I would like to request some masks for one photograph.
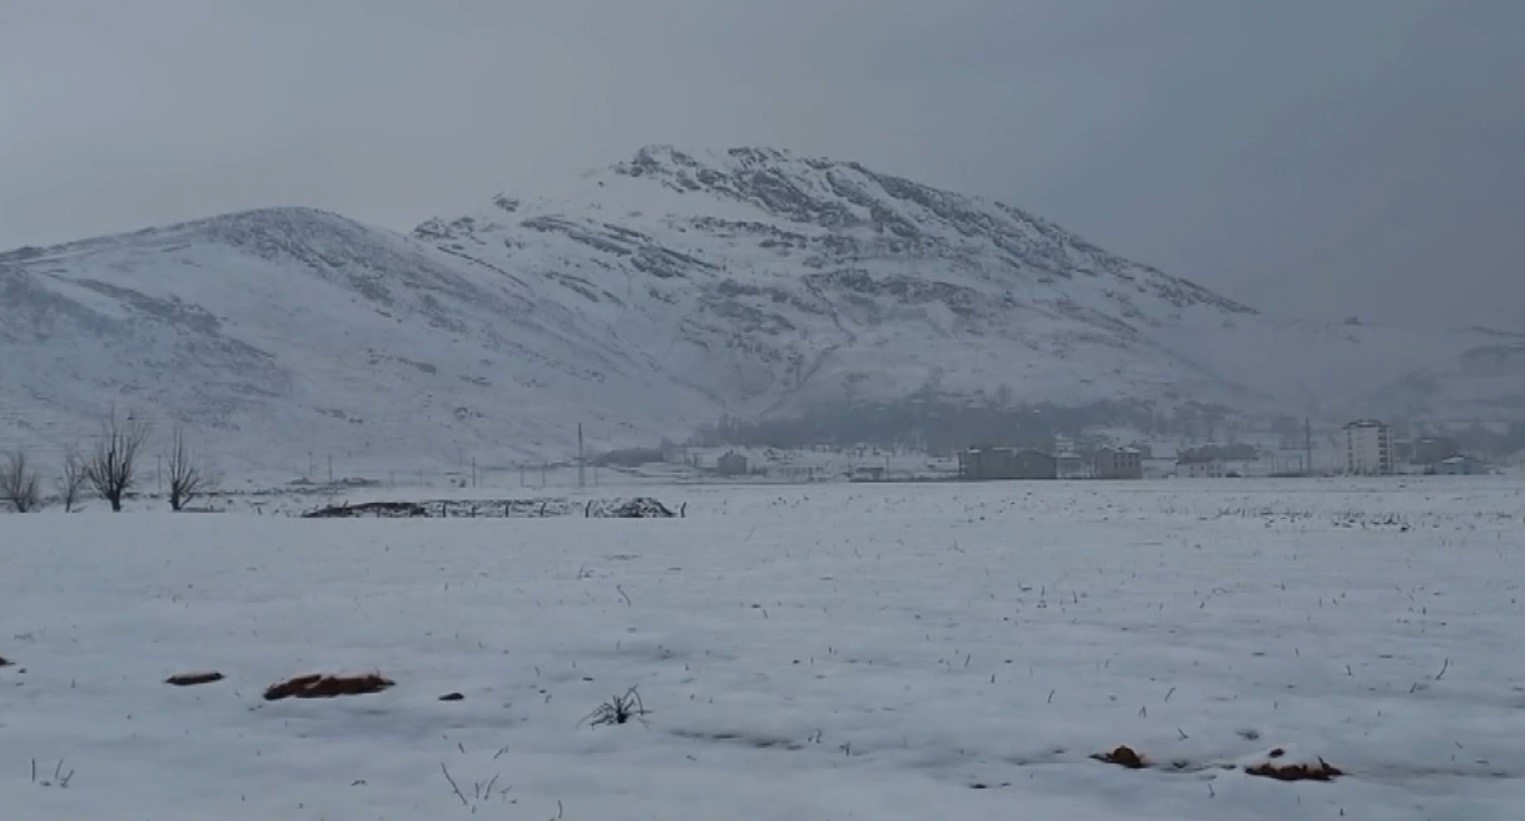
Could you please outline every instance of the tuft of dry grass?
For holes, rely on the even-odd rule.
[[[592,727],[603,725],[624,725],[634,718],[644,723],[644,718],[649,712],[644,706],[635,686],[631,686],[624,695],[613,696],[610,700],[602,704],[582,720],[579,725],[585,723]]]
[[[315,674],[301,676],[270,686],[264,693],[265,700],[271,701],[289,698],[312,699],[377,693],[394,686],[395,682],[383,677],[378,673],[354,676],[339,676]]]

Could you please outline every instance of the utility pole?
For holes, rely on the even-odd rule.
[[[471,485],[474,489],[478,485],[477,472],[477,466],[476,459],[473,457],[471,461]]]
[[[578,488],[585,488],[585,471],[584,450],[583,429],[580,422],[577,427],[578,447]]]
[[[333,477],[333,459],[331,453],[327,458],[327,470],[328,482],[331,486],[334,480]]]
[[[1311,427],[1311,418],[1305,416],[1305,452],[1306,456],[1305,473],[1310,476],[1313,474],[1313,460],[1312,455],[1313,451]]]

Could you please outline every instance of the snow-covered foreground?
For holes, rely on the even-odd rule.
[[[305,520],[244,515],[94,514],[0,516],[0,655],[15,663],[0,670],[0,804],[5,818],[302,819],[489,817],[511,819],[992,819],[1518,819],[1525,813],[1524,486],[1499,479],[1403,482],[1033,484],[650,488],[652,496],[689,507],[686,520]],[[313,701],[263,701],[266,685],[301,673],[373,670],[398,682],[382,694]],[[1331,783],[1279,783],[1223,767],[1259,761],[1280,746],[1291,760],[1324,759],[1347,774]],[[649,712],[644,723],[591,727],[579,720],[634,685]],[[1133,771],[1088,758],[1125,743],[1155,766]],[[218,669],[226,681],[182,690],[161,683],[170,673]]]

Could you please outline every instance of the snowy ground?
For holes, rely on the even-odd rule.
[[[21,819],[404,819],[478,816],[509,819],[1303,819],[1517,819],[1525,815],[1524,485],[1515,479],[1437,478],[1413,481],[643,487],[642,492],[689,508],[686,520],[305,520],[248,513],[0,516],[0,655],[15,663],[0,673],[0,816]],[[379,670],[398,684],[386,693],[324,701],[262,701],[264,686],[304,672]],[[1277,746],[1297,760],[1323,758],[1348,774],[1332,783],[1278,783],[1222,767],[1261,760]],[[578,726],[599,703],[636,685],[649,713],[642,725]],[[1088,759],[1125,743],[1155,766],[1136,772]],[[209,668],[228,675],[223,682],[180,690],[161,683],[168,674]]]

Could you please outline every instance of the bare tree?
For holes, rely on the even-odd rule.
[[[16,512],[24,513],[37,509],[40,505],[40,480],[35,470],[31,468],[24,452],[18,450],[10,453],[0,471],[0,499],[8,501]]]
[[[137,418],[130,414],[124,419],[118,417],[114,409],[103,425],[102,432],[91,455],[84,462],[85,479],[99,496],[109,502],[114,512],[120,512],[124,495],[134,485],[138,460],[151,432],[151,423],[146,419]]]
[[[60,500],[63,504],[66,513],[72,512],[80,500],[87,484],[86,469],[86,461],[76,448],[71,447],[66,450],[62,473],[56,481],[55,486]]]
[[[188,503],[212,488],[214,479],[200,459],[186,444],[183,428],[177,426],[173,431],[170,449],[164,458],[169,484],[169,502],[173,511],[180,511]]]

